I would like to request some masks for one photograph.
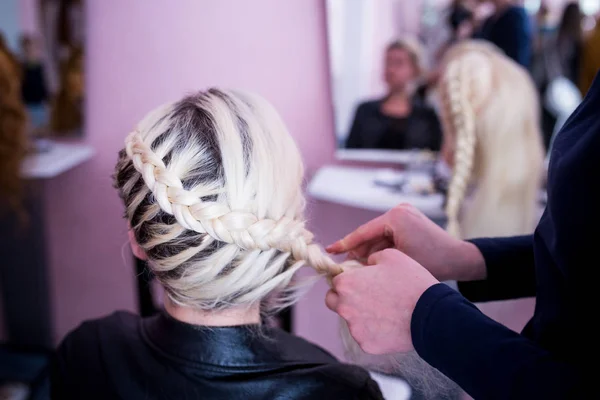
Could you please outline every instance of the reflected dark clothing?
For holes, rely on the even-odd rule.
[[[59,399],[269,399],[383,399],[379,389],[366,371],[358,367],[338,363],[331,355],[315,345],[277,329],[263,329],[259,335],[255,326],[201,328],[177,321],[165,314],[143,319],[130,313],[118,312],[106,318],[87,322],[68,335],[59,348],[52,375],[52,398]]]
[[[600,200],[598,159],[600,155],[600,78],[596,77],[592,87],[583,102],[564,125],[554,142],[550,161],[548,181],[548,199],[546,209],[533,235],[513,238],[481,239],[473,241],[484,256],[488,277],[486,281],[459,284],[460,291],[471,301],[481,301],[536,296],[536,309],[533,317],[520,335],[491,320],[457,292],[441,284],[432,286],[420,298],[412,316],[412,337],[415,348],[424,359],[450,377],[476,399],[580,399],[598,397],[587,392],[597,358],[598,345],[596,316],[599,304],[597,295],[598,231],[600,224]]]
[[[411,112],[408,116],[400,118],[386,115],[381,111],[383,100],[364,102],[357,108],[351,130],[345,145],[346,148],[406,150],[415,149],[425,149],[437,151],[441,148],[442,133],[439,121],[434,110],[417,102],[413,103]]]
[[[532,24],[528,16],[526,11],[523,7],[511,6],[506,9],[500,16],[494,15],[490,17],[485,21],[480,30],[476,33],[475,38],[486,40],[491,42],[504,51],[506,55],[526,68],[529,68],[532,58],[532,49],[533,31]]]
[[[48,98],[44,74],[44,69],[41,63],[24,63],[22,66],[23,77],[22,82],[22,96],[23,102],[27,105],[37,105],[46,102]]]

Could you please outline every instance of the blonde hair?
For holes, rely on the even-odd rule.
[[[417,73],[417,77],[419,77],[424,73],[425,69],[425,57],[423,47],[417,38],[407,35],[396,39],[389,44],[386,50],[387,51],[398,49],[406,51],[410,56],[411,58]]]
[[[274,108],[262,98],[247,93],[210,89],[187,97],[178,102],[158,108],[147,115],[126,139],[126,147],[121,153],[116,169],[115,181],[126,206],[126,215],[138,243],[148,256],[150,268],[164,286],[169,297],[178,304],[210,310],[239,305],[250,305],[262,301],[272,292],[286,293],[296,270],[307,264],[323,275],[337,275],[343,268],[323,254],[319,246],[311,243],[313,235],[306,229],[303,214],[305,201],[302,192],[303,167],[299,151]]]
[[[445,134],[445,139],[454,150],[453,174],[449,185],[446,207],[448,222],[448,231],[455,236],[463,238],[494,234],[498,236],[531,233],[536,222],[537,198],[543,170],[543,150],[539,125],[539,102],[534,85],[527,71],[508,58],[492,45],[476,41],[469,41],[460,44],[450,50],[445,58],[440,87],[442,106],[441,111]],[[473,200],[469,207],[463,207],[470,186],[474,188]]]

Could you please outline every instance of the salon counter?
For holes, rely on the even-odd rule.
[[[383,213],[401,203],[408,203],[413,205],[433,220],[439,221],[445,218],[443,207],[443,195],[436,193],[423,195],[409,190],[401,190],[394,188],[392,182],[405,180],[408,185],[412,181],[426,181],[427,177],[424,173],[407,171],[408,172],[395,171],[387,169],[354,167],[333,165],[323,167],[316,172],[308,186],[308,193],[311,198],[356,208]],[[384,184],[387,179],[388,185]]]
[[[47,148],[43,151],[30,154],[25,159],[21,169],[22,177],[26,179],[48,179],[53,178],[77,166],[93,157],[94,151],[92,147],[84,144],[76,143],[47,142]]]

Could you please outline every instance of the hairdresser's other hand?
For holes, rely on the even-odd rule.
[[[327,251],[334,254],[349,252],[349,258],[353,258],[363,262],[372,254],[383,249],[390,248],[398,249],[423,266],[440,281],[449,280],[473,280],[484,279],[486,274],[485,263],[479,251],[473,244],[459,240],[453,237],[433,222],[413,206],[406,204],[401,204],[381,216],[366,223],[344,238],[328,247]]]
[[[365,352],[372,354],[386,354],[413,350],[411,334],[411,318],[418,300],[427,289],[438,282],[428,271],[408,256],[395,249],[387,249],[371,255],[368,260],[368,266],[347,271],[333,278],[332,289],[327,293],[326,300],[327,306],[346,320],[351,335]]]

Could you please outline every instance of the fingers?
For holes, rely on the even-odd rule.
[[[326,306],[331,310],[335,312],[337,312],[337,311],[339,304],[339,297],[337,293],[332,289],[327,292],[325,300]]]
[[[326,249],[329,253],[336,254],[347,252],[361,245],[376,239],[384,238],[386,235],[386,223],[385,214],[372,220],[361,226],[351,233],[339,241],[327,247]]]
[[[386,239],[382,240],[377,240],[369,242],[364,243],[355,248],[347,253],[347,260],[354,260],[358,261],[363,264],[366,264],[368,258],[372,253],[377,252],[383,250],[387,248],[393,248],[394,246],[393,241]]]

